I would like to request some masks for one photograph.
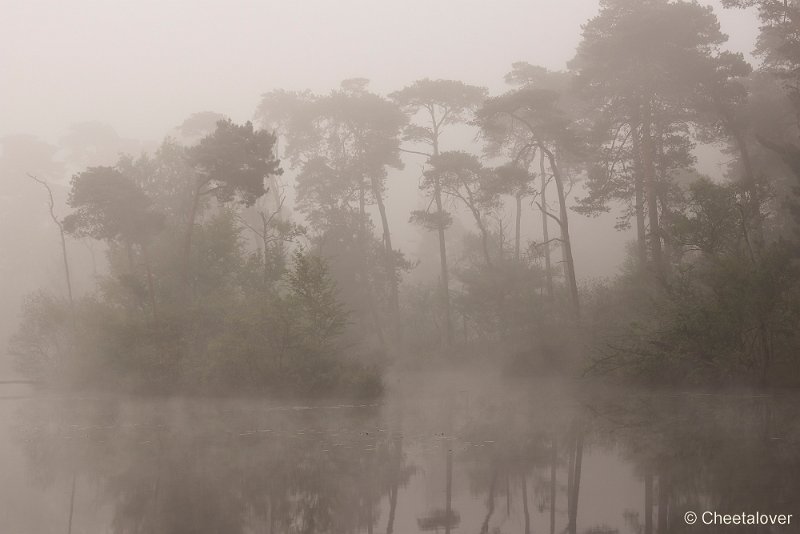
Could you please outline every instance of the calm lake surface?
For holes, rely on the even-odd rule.
[[[800,514],[800,398],[793,395],[710,395],[616,390],[592,391],[578,384],[538,382],[500,386],[500,380],[443,374],[436,377],[392,383],[387,397],[375,403],[294,403],[252,399],[147,399],[55,396],[9,386],[0,392],[0,532],[7,534],[71,533],[386,533],[443,532],[500,533],[799,532],[800,519],[787,526],[686,526],[685,512]]]

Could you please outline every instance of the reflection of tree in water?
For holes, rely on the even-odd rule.
[[[63,524],[55,528],[68,533],[71,480],[76,479],[73,532],[96,531],[110,522],[112,532],[145,534],[195,532],[295,534],[308,533],[394,533],[399,491],[415,473],[406,458],[402,436],[388,431],[379,410],[332,411],[326,410],[270,410],[245,403],[64,401],[34,400],[21,407],[15,432],[27,455],[31,478],[54,493],[63,509]],[[551,534],[628,532],[646,534],[682,531],[684,511],[714,509],[731,514],[756,509],[764,513],[790,513],[800,505],[800,428],[793,399],[708,396],[648,397],[628,395],[609,398],[588,397],[583,410],[554,410],[535,402],[495,401],[471,407],[469,416],[441,444],[447,486],[443,500],[414,515],[422,531],[547,532],[548,521]],[[593,501],[579,467],[585,450],[619,455],[634,467],[645,503],[620,509],[619,523],[608,528],[577,508]],[[464,514],[463,501],[453,499],[453,486],[468,479],[470,492],[480,501],[479,517]],[[419,436],[420,422],[414,419],[414,434]]]
[[[680,532],[687,528],[682,515],[688,510],[717,510],[726,513],[754,512],[771,513],[789,513],[800,505],[800,453],[800,425],[797,421],[795,400],[765,397],[723,395],[705,396],[676,396],[624,397],[598,403],[592,411],[598,435],[624,451],[642,479],[645,506],[641,513],[628,511],[625,518],[632,531],[644,533]],[[757,532],[754,526],[737,526],[737,532]],[[785,532],[774,526],[772,532]]]
[[[114,407],[90,402],[91,406],[65,406],[59,409],[31,406],[19,415],[25,424],[18,427],[30,464],[31,473],[44,487],[65,482],[75,473],[78,492],[94,493],[111,512],[114,533],[237,533],[254,532],[285,533],[329,533],[372,532],[379,519],[380,501],[386,496],[389,507],[386,532],[392,532],[398,489],[406,484],[413,473],[402,450],[402,438],[378,430],[373,419],[368,431],[340,426],[348,420],[321,416],[307,417],[259,417],[247,412],[197,410],[184,407],[170,414],[147,408],[122,415]],[[82,511],[75,511],[77,525]]]
[[[462,433],[464,444],[463,452],[459,455],[468,472],[472,494],[485,496],[486,510],[478,532],[488,533],[493,518],[504,510],[503,522],[511,515],[512,499],[520,498],[523,515],[525,534],[529,534],[531,530],[529,483],[532,495],[538,497],[540,511],[548,510],[551,520],[551,532],[555,532],[557,483],[556,476],[557,467],[564,463],[558,456],[557,442],[565,440],[569,430],[568,419],[553,419],[537,405],[531,409],[520,409],[520,405],[510,406],[493,406],[466,426]],[[499,501],[505,496],[505,507]]]

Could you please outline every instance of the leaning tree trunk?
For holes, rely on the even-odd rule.
[[[365,206],[365,191],[362,183],[359,192],[359,215],[358,238],[360,251],[358,261],[360,273],[362,281],[362,286],[366,294],[367,302],[369,311],[374,323],[375,332],[379,342],[381,349],[385,349],[386,345],[380,318],[379,318],[372,288],[369,280],[366,253],[367,255],[367,234],[365,224],[366,217]]]
[[[559,204],[561,235],[562,245],[564,253],[564,259],[566,267],[566,274],[567,282],[574,314],[576,320],[580,320],[580,303],[571,244],[570,237],[568,215],[568,209],[566,203],[566,196],[564,188],[563,180],[554,155],[549,149],[541,145],[540,148],[547,156],[556,185]]]
[[[540,150],[540,169],[541,179],[540,194],[541,204],[540,208],[542,219],[542,232],[544,247],[545,269],[546,280],[548,297],[552,300],[554,296],[554,291],[550,249],[546,193],[547,179],[545,169],[544,152]]]
[[[59,230],[60,239],[64,272],[70,306],[73,311],[73,322],[74,320],[74,303],[70,269],[69,264],[66,243],[65,231],[62,223],[55,213],[55,204],[52,190],[46,181],[28,173],[28,177],[35,181],[44,187],[48,193],[49,211],[52,220]]]
[[[377,179],[374,175],[370,177],[372,191],[378,205],[382,225],[385,261],[387,273],[389,277],[390,303],[390,308],[393,315],[393,321],[397,330],[397,337],[399,342],[401,323],[400,319],[399,296],[397,274],[397,270],[394,259],[394,251],[392,245],[388,219],[382,193]]]

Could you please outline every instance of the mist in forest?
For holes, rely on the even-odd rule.
[[[800,284],[800,4],[795,0],[598,0],[406,3],[312,2],[10,2],[0,25],[3,96],[0,106],[0,409],[0,532],[212,533],[513,532],[662,534],[705,526],[715,531],[790,532],[797,505]]]

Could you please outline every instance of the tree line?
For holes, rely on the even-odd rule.
[[[598,15],[585,23],[576,53],[565,70],[556,72],[524,62],[514,63],[505,78],[509,90],[497,95],[459,80],[421,79],[385,96],[370,92],[367,79],[348,79],[330,93],[276,90],[263,94],[252,123],[238,124],[212,113],[196,113],[183,124],[184,142],[169,138],[152,154],[122,156],[114,166],[88,168],[72,176],[66,218],[53,217],[62,236],[104,242],[109,268],[90,293],[65,299],[41,292],[28,299],[12,348],[25,372],[38,377],[71,375],[73,381],[124,381],[147,387],[248,387],[307,392],[380,391],[380,369],[389,363],[441,354],[452,360],[479,354],[497,358],[515,372],[584,371],[655,383],[787,384],[796,382],[800,194],[798,64],[793,26],[800,16],[795,2],[726,2],[730,8],[757,5],[762,25],[756,54],[762,62],[755,70],[742,55],[724,50],[726,38],[712,9],[691,1],[603,0]],[[634,239],[619,275],[596,285],[581,284],[570,222],[608,212],[616,213],[616,229],[634,231]],[[420,165],[420,206],[408,218],[431,242],[437,277],[417,284],[407,281],[416,264],[399,249],[391,218],[390,177],[409,164]],[[711,151],[721,165],[718,177],[698,172],[697,154]],[[283,174],[292,176],[291,207],[287,203]],[[535,214],[536,228],[523,229],[524,213]],[[451,141],[468,132],[474,138],[465,144]],[[64,250],[65,278],[71,279]]]

